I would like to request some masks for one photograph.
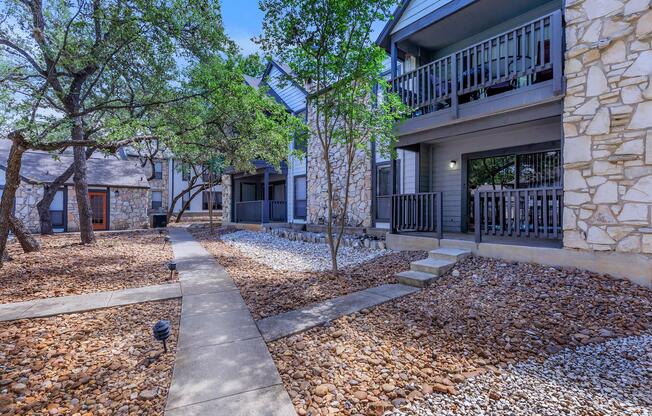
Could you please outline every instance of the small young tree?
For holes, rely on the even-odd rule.
[[[370,39],[372,23],[389,19],[397,0],[261,0],[260,5],[265,14],[263,25],[264,35],[258,40],[266,51],[287,63],[294,72],[295,79],[309,88],[308,115],[311,140],[317,140],[325,177],[327,194],[325,223],[333,273],[338,274],[337,255],[347,223],[352,177],[368,159],[372,141],[381,153],[393,155],[394,125],[405,115],[405,109],[396,95],[390,93],[387,82],[381,77],[386,53]]]

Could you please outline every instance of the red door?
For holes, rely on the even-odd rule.
[[[107,230],[107,200],[105,192],[89,192],[90,199],[92,212],[92,220],[93,230]]]

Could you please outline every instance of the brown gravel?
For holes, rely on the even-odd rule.
[[[329,299],[386,283],[396,283],[395,273],[409,269],[410,262],[425,258],[426,252],[409,252],[393,253],[356,266],[342,269],[338,278],[327,272],[296,272],[275,270],[242,255],[240,251],[219,241],[219,237],[234,230],[218,229],[213,236],[207,230],[196,227],[190,231],[227,271],[236,283],[254,318],[258,319],[295,309],[308,304]]]
[[[485,371],[497,371],[507,364],[531,358],[541,360],[563,348],[602,342],[610,337],[631,336],[652,332],[652,291],[627,282],[576,270],[559,270],[530,264],[507,264],[488,259],[471,258],[458,265],[459,278],[448,274],[422,292],[334,322],[330,326],[316,328],[305,333],[271,343],[270,349],[299,415],[354,414],[378,414],[434,391],[456,394],[456,384]]]
[[[0,325],[0,414],[22,414],[147,415],[162,415],[172,373],[180,311],[180,300],[159,301],[77,314],[62,315],[48,318],[17,321]],[[162,344],[153,340],[151,326],[160,319],[171,320],[172,334],[168,341],[168,354],[163,354]]]
[[[39,237],[42,248],[39,252],[24,254],[16,242],[10,243],[8,250],[13,260],[6,262],[0,271],[0,303],[20,302],[32,299],[71,295],[167,283],[177,280],[176,275],[170,281],[166,263],[173,258],[170,243],[163,247],[165,237],[157,231],[143,231],[130,233],[97,234],[97,244],[86,246],[79,245],[79,235],[70,234]]]

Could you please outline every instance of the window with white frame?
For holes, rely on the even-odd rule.
[[[162,208],[162,192],[160,191],[152,191],[152,209],[158,209]]]

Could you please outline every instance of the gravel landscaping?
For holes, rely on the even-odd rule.
[[[512,365],[529,361],[531,367],[567,349],[581,354],[571,361],[565,377],[577,377],[576,388],[586,390],[571,401],[581,415],[605,414],[583,405],[583,400],[592,393],[582,384],[583,378],[592,371],[587,359],[580,358],[593,352],[579,347],[602,344],[608,340],[652,334],[652,291],[627,282],[576,270],[563,270],[528,264],[510,264],[484,258],[470,258],[458,264],[456,270],[444,276],[428,289],[358,314],[339,319],[326,326],[271,343],[270,349],[299,415],[342,414],[383,414],[435,394],[464,403],[465,381],[487,373],[498,373]],[[614,367],[614,374],[631,377],[632,386],[650,378],[650,364],[645,357],[636,364],[624,362],[629,357],[621,355],[620,367]],[[498,396],[516,401],[532,389],[516,379],[513,390],[495,388]],[[637,350],[627,340],[611,354],[597,352],[606,359],[616,360],[618,352],[630,346],[637,352],[646,349],[650,338],[639,338],[643,349]],[[618,402],[629,391],[625,386],[621,392],[602,393]],[[631,395],[632,406],[645,406],[643,402]],[[613,381],[607,372],[605,386],[613,388]],[[541,369],[541,383],[552,383]],[[532,414],[518,411],[514,405],[510,414]],[[551,387],[541,387],[541,398]],[[602,406],[605,400],[598,400],[592,406]],[[612,365],[598,363],[593,364],[599,368]],[[639,370],[627,371],[634,364]],[[638,388],[639,397],[646,391]],[[465,414],[482,414],[471,410]]]
[[[424,402],[410,404],[400,411],[393,412],[392,416],[477,415],[493,415],[534,414],[547,416],[566,415],[652,415],[652,335],[611,340],[601,344],[580,347],[572,351],[568,350],[552,356],[541,364],[531,361],[510,366],[498,375],[490,372],[467,381],[459,386],[458,395],[437,394],[429,395]]]
[[[391,252],[360,264],[342,268],[339,276],[333,276],[329,271],[310,272],[279,270],[253,259],[246,249],[240,249],[221,241],[223,238],[232,239],[234,234],[232,229],[218,229],[212,236],[206,228],[192,227],[190,231],[227,271],[236,283],[254,318],[258,319],[295,309],[308,304],[329,299],[357,291],[387,283],[396,283],[395,273],[409,269],[409,262],[427,257],[426,252]],[[308,250],[314,250],[319,245],[310,243],[299,243]],[[285,243],[297,243],[275,237]],[[280,258],[286,254],[277,254]]]
[[[327,244],[288,240],[268,233],[247,231],[237,231],[223,236],[222,239],[225,243],[238,249],[246,256],[257,262],[275,270],[305,272],[316,271],[329,271],[332,267],[329,248]],[[349,266],[354,266],[366,262],[383,255],[390,254],[389,250],[358,248],[343,246],[338,250],[338,267],[343,268]]]
[[[19,321],[0,324],[0,414],[55,414],[100,415],[162,415],[173,368],[180,311],[180,300],[160,301],[98,311]],[[168,341],[168,353],[164,354],[161,344],[153,340],[151,326],[160,319],[171,320],[172,334]]]
[[[9,243],[8,250],[13,260],[5,262],[0,274],[0,303],[6,303],[24,301],[40,298],[54,297],[169,283],[178,280],[175,275],[171,280],[166,265],[173,257],[170,243],[164,246],[165,235],[155,231],[142,231],[140,232],[103,233],[97,235],[97,244],[85,246],[79,245],[79,236],[75,234],[62,234],[50,236],[39,236],[42,248],[39,252],[24,254],[16,242]]]

